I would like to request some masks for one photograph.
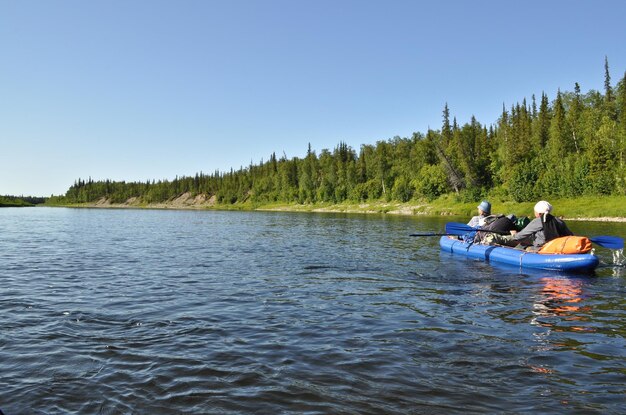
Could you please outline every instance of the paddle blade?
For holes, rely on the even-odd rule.
[[[624,241],[622,238],[611,236],[598,236],[594,237],[590,237],[591,242],[600,246],[610,249],[619,250],[624,248]]]
[[[445,227],[446,233],[453,235],[463,235],[477,230],[465,224],[461,223],[453,222],[448,222]]]

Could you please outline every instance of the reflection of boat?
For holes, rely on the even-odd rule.
[[[535,305],[535,309],[538,310],[537,314],[544,315],[550,315],[567,316],[572,314],[581,310],[580,304],[583,300],[583,281],[578,279],[545,277],[540,280],[542,287],[541,291],[542,297]],[[569,320],[581,320],[582,316],[574,315]]]
[[[537,269],[572,272],[591,272],[599,265],[599,258],[593,254],[540,254],[512,248],[500,246],[493,246],[477,244],[469,244],[455,238],[450,238],[447,236],[442,236],[440,240],[440,246],[443,251],[457,254],[461,254],[471,258],[479,259],[487,262],[500,263],[515,266],[521,269]]]

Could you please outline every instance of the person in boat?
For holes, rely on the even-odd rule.
[[[489,201],[483,200],[477,207],[478,211],[478,215],[471,218],[467,225],[475,228],[479,226],[483,226],[486,218],[491,215],[491,205]]]
[[[519,244],[531,250],[537,250],[551,240],[563,236],[569,236],[573,235],[563,220],[555,217],[551,214],[553,207],[548,201],[540,201],[534,207],[534,214],[535,218],[523,229],[510,235],[501,235],[493,234],[494,236],[489,238],[489,244],[498,244],[502,245],[515,246]]]
[[[500,214],[498,215],[491,215],[485,218],[485,224],[479,227],[474,238],[474,243],[491,244],[490,242],[494,236],[509,235],[518,230],[516,225],[517,219],[514,214],[504,215]]]

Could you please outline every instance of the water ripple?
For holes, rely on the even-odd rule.
[[[274,213],[43,209],[0,209],[0,331],[1,409],[7,414],[97,413],[102,414],[135,413],[167,414],[178,413],[391,414],[430,413],[623,413],[626,378],[625,286],[622,277],[581,277],[522,274],[439,253],[436,239],[406,237],[411,231],[441,229],[444,219]]]

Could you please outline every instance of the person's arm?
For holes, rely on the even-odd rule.
[[[522,240],[528,237],[534,235],[538,231],[543,230],[543,224],[541,218],[535,218],[523,229],[513,235],[513,240]]]
[[[467,225],[471,227],[477,227],[479,224],[479,216],[475,216],[473,217],[472,217],[470,221],[469,221]]]

